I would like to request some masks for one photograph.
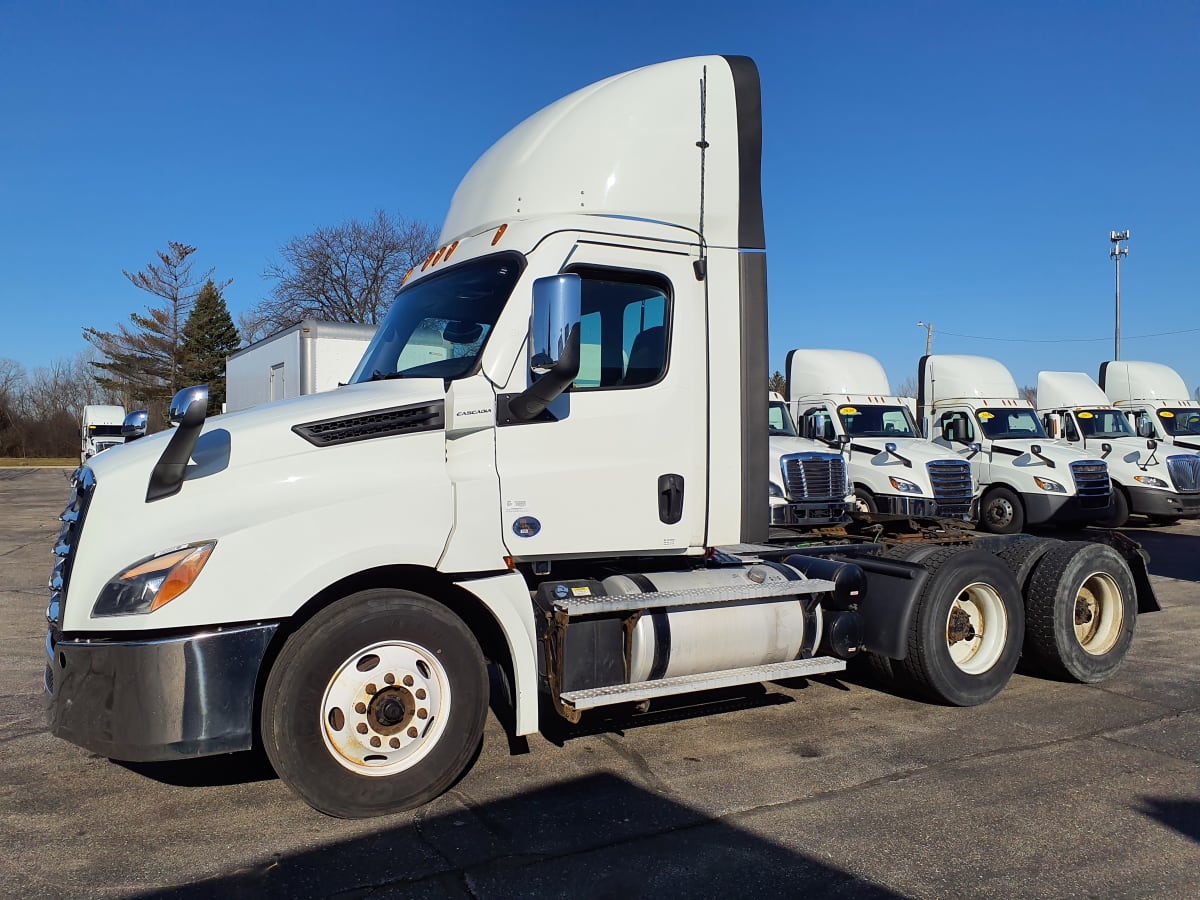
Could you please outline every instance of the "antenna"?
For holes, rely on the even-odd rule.
[[[697,281],[703,281],[706,276],[706,242],[704,238],[704,220],[705,206],[706,154],[709,144],[706,139],[706,108],[707,66],[703,66],[700,84],[700,140],[695,143],[700,150],[700,174],[699,215],[698,230],[700,241],[699,258],[692,263]]]

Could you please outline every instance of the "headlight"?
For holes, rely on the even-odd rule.
[[[1038,487],[1045,491],[1054,492],[1060,492],[1065,493],[1066,491],[1063,485],[1053,480],[1035,476],[1034,480]]]
[[[774,482],[769,482],[769,497],[780,498],[784,498],[785,496],[783,489]]]
[[[1169,486],[1165,480],[1155,477],[1147,475],[1135,475],[1135,480],[1147,486],[1158,488],[1167,488]]]
[[[216,541],[184,547],[140,562],[128,568],[109,581],[102,590],[92,610],[92,616],[128,615],[152,612],[184,593],[197,578],[215,547]]]
[[[916,484],[907,480],[894,477],[889,477],[889,481],[893,488],[903,493],[913,493],[918,494],[922,493],[922,489]]]

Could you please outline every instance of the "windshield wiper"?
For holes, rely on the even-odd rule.
[[[404,372],[395,372],[385,373],[378,370],[373,370],[370,381],[388,380],[407,377]]]

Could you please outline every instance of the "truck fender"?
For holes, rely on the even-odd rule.
[[[503,633],[511,658],[513,682],[513,704],[515,712],[515,735],[522,736],[536,733],[539,729],[539,712],[537,658],[538,647],[530,592],[524,579],[518,572],[509,572],[505,574],[455,582],[456,586],[476,597],[493,617]]]
[[[911,622],[916,610],[918,601],[930,573],[918,563],[885,559],[863,555],[849,560],[859,566],[866,575],[866,592],[859,604],[859,611],[864,650],[895,659],[904,659],[907,654],[907,638]]]

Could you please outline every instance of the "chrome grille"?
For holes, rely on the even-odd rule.
[[[937,506],[938,516],[966,516],[970,514],[974,490],[974,486],[969,462],[965,460],[936,460],[927,463],[927,469]]]
[[[86,515],[95,487],[95,479],[90,467],[80,467],[72,476],[72,490],[67,506],[59,517],[63,524],[52,551],[55,558],[55,564],[48,583],[51,593],[46,615],[48,622],[57,629],[61,627],[65,599],[69,586],[71,573]]]
[[[1192,454],[1183,454],[1169,457],[1167,463],[1169,473],[1176,489],[1181,492],[1189,492],[1200,491],[1200,455]]]
[[[1070,467],[1081,506],[1085,508],[1103,508],[1109,504],[1111,495],[1111,485],[1106,463],[1101,460],[1086,460],[1070,462]]]
[[[832,500],[841,501],[847,493],[845,462],[841,455],[811,452],[785,455],[781,460],[782,471],[789,501],[815,500]]]

